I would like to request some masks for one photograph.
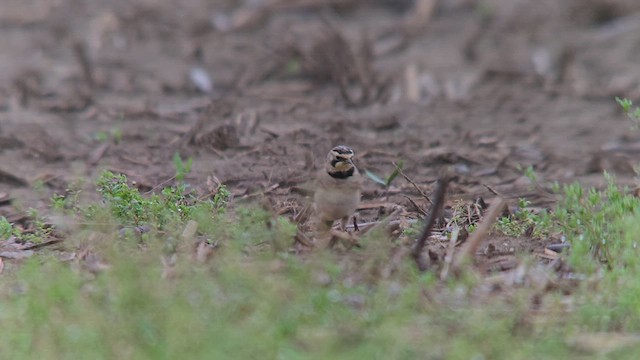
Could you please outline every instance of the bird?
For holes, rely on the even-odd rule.
[[[316,229],[319,234],[327,234],[336,220],[341,220],[341,224],[342,230],[346,230],[346,225],[349,219],[355,212],[360,204],[362,180],[362,176],[353,162],[354,152],[350,147],[343,145],[339,145],[332,148],[329,152],[327,156],[324,168],[321,169],[317,177],[317,187],[314,196],[314,208],[316,216]]]

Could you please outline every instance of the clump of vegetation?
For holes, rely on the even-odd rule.
[[[551,218],[547,212],[543,209],[537,212],[530,209],[530,202],[525,199],[519,199],[517,208],[515,212],[509,216],[499,218],[496,224],[496,229],[508,236],[519,237],[527,234],[531,236],[539,238],[549,234],[551,223]]]
[[[121,128],[117,127],[115,127],[107,131],[100,131],[96,132],[93,136],[93,138],[100,142],[103,142],[112,141],[116,144],[120,143],[122,139],[123,134]]]
[[[177,151],[173,158],[173,162],[176,172],[175,179],[180,182],[184,181],[185,176],[191,171],[193,160],[190,156],[185,162]]]
[[[53,232],[54,228],[49,224],[45,220],[35,209],[27,209],[27,216],[30,220],[30,228],[26,230],[18,226],[15,226],[8,221],[5,217],[0,217],[0,240],[5,240],[12,236],[14,236],[18,242],[33,242],[38,243],[50,238]]]
[[[630,193],[629,189],[617,187],[612,176],[605,174],[608,184],[606,190],[585,189],[578,184],[573,184],[565,187],[565,195],[554,214],[557,223],[560,224],[565,234],[572,245],[571,259],[577,267],[584,268],[584,264],[590,264],[585,259],[591,258],[595,259],[611,268],[624,267],[629,266],[628,255],[636,256],[637,252],[637,244],[635,240],[631,241],[627,234],[637,226],[629,226],[640,215],[640,199]]]
[[[637,275],[640,270],[640,250],[638,246],[638,234],[640,234],[640,199],[632,194],[628,189],[617,186],[613,177],[605,174],[608,184],[606,190],[585,189],[577,183],[564,187],[564,198],[558,205],[554,213],[555,220],[571,245],[571,251],[568,258],[570,264],[577,270],[584,274],[599,274],[598,291],[594,292],[586,291],[584,295],[585,305],[579,308],[576,314],[579,323],[603,330],[613,330],[640,331],[640,282]]]
[[[0,216],[0,239],[7,239],[13,232],[12,224],[3,216]]]
[[[621,106],[623,111],[631,121],[633,125],[636,130],[640,125],[640,107],[633,108],[633,102],[626,98],[622,98],[616,97],[615,99],[617,103]]]
[[[102,197],[107,209],[121,224],[138,226],[143,225],[150,225],[162,229],[168,224],[183,222],[191,217],[196,209],[201,209],[213,212],[223,211],[230,198],[230,192],[222,185],[212,199],[199,200],[194,193],[190,192],[185,184],[180,184],[165,188],[158,194],[152,194],[148,196],[143,196],[138,189],[130,186],[125,175],[121,174],[114,174],[105,170],[97,180],[97,191]],[[93,205],[86,210],[90,218],[101,212],[102,207]]]

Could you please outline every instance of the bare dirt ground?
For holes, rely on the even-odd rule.
[[[446,202],[482,198],[488,202],[500,194],[514,205],[521,196],[540,206],[551,206],[554,200],[541,189],[532,188],[522,172],[532,165],[543,184],[549,181],[601,184],[603,169],[616,174],[620,182],[633,184],[635,156],[640,148],[640,134],[634,132],[614,101],[616,95],[640,101],[640,3],[634,0],[504,0],[376,1],[282,0],[246,1],[162,0],[94,2],[75,0],[5,0],[0,5],[0,213],[17,222],[28,206],[46,210],[49,197],[83,178],[90,198],[93,180],[103,168],[124,173],[145,192],[169,181],[175,173],[172,160],[176,152],[194,161],[186,180],[206,192],[207,177],[217,178],[231,189],[237,202],[268,196],[282,215],[293,216],[306,204],[301,190],[334,144],[348,144],[356,150],[358,167],[384,176],[394,170],[393,162],[404,161],[404,173],[428,195],[443,166],[457,173]],[[366,184],[364,200],[372,209],[360,211],[360,221],[373,221],[389,210],[384,203],[403,205],[406,217],[417,217],[429,204],[410,183],[398,177],[385,197],[384,189],[372,181]],[[496,238],[491,240],[511,253],[520,249],[540,252],[546,240]]]

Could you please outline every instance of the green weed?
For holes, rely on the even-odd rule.
[[[13,228],[11,223],[3,216],[0,216],[0,239],[6,239],[10,236],[11,236],[13,232]]]
[[[117,127],[115,127],[108,131],[97,131],[97,132],[93,134],[93,138],[98,141],[101,142],[113,141],[115,144],[119,144],[121,142],[123,134],[121,128]]]
[[[212,200],[198,200],[195,194],[188,190],[187,185],[183,184],[164,188],[159,194],[144,196],[135,188],[129,186],[126,176],[105,171],[101,175],[97,181],[97,191],[102,197],[110,214],[121,224],[136,226],[147,225],[159,230],[166,229],[168,225],[174,225],[183,223],[190,218],[196,210],[201,209],[211,214],[223,211],[230,198],[230,192],[222,185]],[[92,204],[85,213],[91,218],[98,216],[104,208]]]
[[[519,237],[527,233],[534,237],[542,237],[546,235],[550,232],[552,223],[549,214],[544,210],[537,213],[533,211],[529,208],[530,202],[525,199],[519,199],[517,209],[515,213],[505,217],[499,218],[496,223],[496,229],[508,236]]]
[[[177,181],[184,181],[185,176],[191,171],[193,160],[191,157],[187,161],[183,161],[183,160],[178,152],[176,152],[173,158],[173,162],[176,172],[175,177]]]
[[[616,102],[621,106],[623,111],[631,121],[633,125],[636,130],[640,125],[640,107],[633,108],[633,102],[627,98],[623,98],[615,97]]]

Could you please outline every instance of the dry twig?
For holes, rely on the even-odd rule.
[[[73,46],[73,51],[76,58],[80,66],[82,72],[83,78],[89,89],[93,89],[95,86],[95,82],[93,73],[93,65],[87,53],[87,50],[85,44],[81,42],[76,42]]]
[[[445,280],[447,277],[453,260],[453,256],[455,249],[460,229],[459,227],[455,226],[453,232],[452,230],[449,246],[444,261],[444,265],[440,275],[440,280]]]
[[[54,239],[52,240],[27,246],[22,249],[23,251],[40,249],[51,245],[57,244],[63,241],[63,239]]]
[[[450,179],[448,175],[444,175],[440,179],[434,193],[435,197],[430,209],[430,215],[427,219],[424,229],[417,242],[412,252],[412,256],[414,259],[419,270],[423,271],[427,270],[427,265],[422,256],[422,251],[427,240],[432,231],[434,225],[443,207],[446,190]]]
[[[407,181],[418,191],[420,195],[426,199],[429,203],[432,203],[431,199],[426,195],[422,189],[403,172],[402,168],[398,166],[395,162],[392,162],[392,163],[400,175]]]

